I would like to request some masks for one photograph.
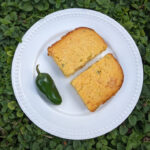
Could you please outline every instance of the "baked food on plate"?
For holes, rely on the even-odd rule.
[[[58,41],[48,48],[48,55],[53,57],[53,58],[57,64],[64,74],[65,76],[69,76],[75,72],[80,68],[84,66],[87,62],[103,51],[107,48],[107,45],[101,37],[92,29],[85,27],[79,27],[81,28],[76,28],[76,29],[68,33],[64,36]]]
[[[87,107],[91,112],[95,111],[100,105],[104,103],[108,100],[114,95],[115,95],[122,85],[124,77],[122,69],[120,65],[116,59],[114,58],[112,54],[108,54],[105,56],[90,67],[87,70],[83,72],[72,81],[72,84],[73,86],[76,90]]]

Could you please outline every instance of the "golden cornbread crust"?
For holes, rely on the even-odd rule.
[[[64,74],[65,76],[69,76],[85,65],[88,61],[92,59],[107,48],[107,45],[101,37],[92,29],[85,27],[79,27],[81,28],[76,28],[76,29],[68,33],[64,36],[58,41],[48,48],[48,55],[53,57],[53,58],[57,64]]]
[[[121,67],[117,60],[114,58],[112,54],[107,54],[107,55],[98,61],[90,67],[85,71],[83,72],[72,81],[72,83],[71,83],[78,93],[87,107],[91,112],[95,111],[100,105],[104,103],[108,100],[114,95],[115,95],[122,85],[124,78],[123,72]]]

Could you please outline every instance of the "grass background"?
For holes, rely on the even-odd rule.
[[[150,150],[150,1],[148,0],[76,0],[20,0],[0,0],[0,150],[133,150]],[[131,35],[139,48],[142,58],[144,66],[144,84],[142,94],[136,107],[132,113],[125,122],[122,123],[118,128],[103,136],[88,140],[78,141],[67,140],[55,137],[46,133],[33,124],[24,114],[18,105],[14,95],[11,83],[11,64],[15,50],[23,35],[36,21],[48,14],[61,9],[71,8],[75,7],[86,8],[102,12],[113,18],[125,27]]]

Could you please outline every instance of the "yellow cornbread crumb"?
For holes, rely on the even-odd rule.
[[[93,30],[89,28],[85,27],[80,27],[70,32],[64,36],[63,35],[62,39],[57,42],[50,47],[48,49],[48,55],[53,57],[53,58],[57,64],[64,74],[65,76],[69,76],[85,65],[87,62],[103,51],[107,48],[107,46],[103,39]]]
[[[83,72],[72,81],[72,84],[80,96],[87,107],[91,112],[95,111],[100,105],[104,103],[114,95],[120,88],[123,82],[124,77],[123,72],[121,67],[117,61],[113,56],[112,54],[108,54],[100,60],[98,61],[85,71]]]

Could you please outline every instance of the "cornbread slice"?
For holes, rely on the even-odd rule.
[[[103,51],[107,48],[107,46],[103,39],[93,30],[89,28],[85,27],[81,27],[69,32],[69,33],[62,37],[62,39],[57,42],[50,47],[48,49],[48,55],[53,57],[53,58],[57,64],[64,74],[65,76],[69,76],[72,74],[87,63],[90,60]]]
[[[87,107],[91,112],[95,111],[100,105],[104,103],[114,95],[120,88],[123,82],[124,77],[123,72],[121,67],[117,61],[113,56],[112,54],[107,54],[107,55],[102,58],[102,59],[98,61],[85,71],[83,72],[72,81],[72,84],[80,96]]]

